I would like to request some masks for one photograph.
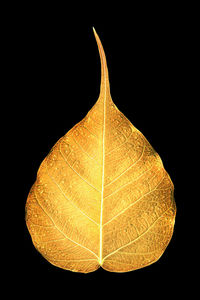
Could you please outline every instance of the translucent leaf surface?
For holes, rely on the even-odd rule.
[[[111,99],[106,61],[104,52],[98,36],[94,30],[101,61],[101,86],[98,100],[83,120],[76,125],[59,140],[42,163],[39,169],[36,180],[28,196],[26,207],[26,223],[36,249],[51,263],[61,268],[73,271],[86,273],[94,271],[100,267],[113,272],[125,272],[138,269],[149,265],[158,260],[165,250],[171,238],[173,232],[176,210],[173,194],[173,183],[164,168],[161,159],[146,139],[117,108]]]

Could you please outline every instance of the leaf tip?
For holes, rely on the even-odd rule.
[[[99,38],[97,33],[94,27],[92,27],[93,31],[96,41],[99,39],[97,38]]]
[[[93,29],[94,34],[97,44],[99,52],[101,64],[101,82],[100,95],[105,95],[105,89],[107,93],[110,94],[109,80],[107,64],[106,59],[105,53],[100,39],[94,27],[92,27]]]

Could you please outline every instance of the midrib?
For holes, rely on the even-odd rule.
[[[103,129],[102,146],[102,180],[101,197],[101,202],[100,219],[100,249],[99,251],[100,255],[99,260],[99,264],[102,265],[103,263],[102,253],[103,241],[102,232],[103,210],[103,206],[104,188],[104,169],[105,161],[104,163],[105,157],[105,124],[106,106],[106,79],[105,82],[105,87],[104,85],[105,90],[103,102]],[[105,72],[105,66],[103,61],[103,66]]]

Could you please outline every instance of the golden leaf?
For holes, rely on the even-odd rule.
[[[171,238],[174,226],[176,210],[173,194],[173,183],[164,168],[161,159],[146,139],[117,108],[111,98],[106,60],[103,48],[99,38],[94,29],[101,61],[101,85],[99,99],[83,120],[76,125],[56,143],[52,150],[44,160],[39,169],[36,180],[28,196],[26,207],[26,223],[36,249],[53,265],[68,270],[85,273],[94,271],[100,267],[113,272],[125,272],[138,269],[149,265],[158,260],[165,250]]]

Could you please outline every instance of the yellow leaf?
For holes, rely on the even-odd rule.
[[[36,249],[53,265],[68,270],[85,273],[94,271],[100,267],[113,272],[125,272],[138,269],[149,265],[158,260],[165,250],[172,236],[174,226],[176,210],[173,194],[173,183],[164,168],[161,159],[146,139],[117,108],[111,99],[106,59],[102,45],[97,34],[94,30],[101,61],[101,85],[99,99],[83,120],[76,125],[59,140],[42,163],[39,169],[36,180],[29,193],[26,206],[26,223]]]

